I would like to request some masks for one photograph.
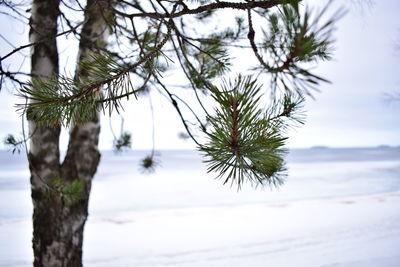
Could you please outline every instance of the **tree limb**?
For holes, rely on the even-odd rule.
[[[198,14],[207,11],[218,9],[231,8],[231,9],[246,10],[256,8],[261,8],[268,9],[283,3],[281,0],[272,0],[264,1],[251,1],[243,3],[239,3],[229,2],[222,1],[205,5],[192,9],[184,9],[181,11],[174,13],[167,13],[163,14],[154,12],[140,13],[127,14],[116,9],[113,11],[117,14],[128,18],[140,17],[144,17],[157,19],[172,18],[177,18],[185,15],[189,15]]]

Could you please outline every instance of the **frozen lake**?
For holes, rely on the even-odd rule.
[[[245,187],[238,193],[235,187],[223,186],[222,181],[214,179],[215,175],[207,173],[200,156],[194,151],[159,151],[161,163],[155,174],[142,175],[138,169],[138,162],[146,153],[139,151],[116,155],[111,152],[103,152],[102,160],[93,184],[90,206],[90,216],[85,228],[84,257],[85,266],[225,266],[266,266],[383,267],[400,267],[400,148],[319,149],[292,149],[288,158],[289,175],[285,184],[278,189]],[[31,220],[32,206],[30,201],[29,172],[24,157],[1,151],[0,156],[0,266],[31,266],[32,259],[31,244]]]

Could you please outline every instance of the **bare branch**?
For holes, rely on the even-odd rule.
[[[146,13],[145,12],[139,13],[128,14],[120,11],[116,9],[114,11],[115,13],[124,17],[130,18],[139,17],[144,17],[158,19],[173,18],[177,18],[186,15],[192,15],[201,13],[207,11],[218,9],[231,8],[231,9],[246,10],[255,8],[259,8],[268,9],[283,3],[279,0],[271,0],[269,1],[249,1],[244,3],[240,3],[228,2],[222,1],[201,6],[194,9],[184,9],[181,11],[174,13],[167,13],[163,14],[154,12],[150,12]]]
[[[19,51],[24,49],[38,44],[43,41],[45,40],[43,38],[42,40],[35,42],[30,43],[25,45],[23,45],[19,47],[14,49],[10,52],[4,56],[0,58],[0,62]],[[85,22],[81,22],[69,30],[62,32],[56,35],[56,37],[58,37],[67,34],[71,32],[73,32],[83,24]]]

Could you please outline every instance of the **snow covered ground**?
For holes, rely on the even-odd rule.
[[[234,266],[274,266],[375,267],[400,267],[400,148],[365,148],[361,149],[314,149],[292,150],[288,160],[289,176],[285,185],[278,189],[244,187],[241,191],[222,185],[221,181],[213,179],[213,174],[207,174],[198,154],[191,151],[161,151],[161,166],[153,175],[140,175],[137,165],[144,152],[131,152],[120,155],[104,152],[97,176],[94,181],[90,207],[90,216],[85,229],[84,256],[85,266],[187,266],[191,267]],[[29,188],[28,169],[22,157],[0,152],[0,266],[30,266],[32,261],[31,242],[31,206]]]

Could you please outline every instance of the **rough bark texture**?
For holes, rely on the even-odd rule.
[[[82,250],[84,226],[88,215],[88,204],[92,180],[100,160],[100,154],[97,147],[100,128],[99,117],[97,116],[87,123],[75,125],[71,128],[68,150],[64,162],[60,165],[59,139],[60,127],[48,128],[36,124],[34,118],[30,118],[28,113],[31,139],[29,157],[29,163],[31,174],[31,188],[34,211],[33,216],[33,236],[34,266],[66,266],[77,267],[82,266]],[[30,22],[30,41],[39,43],[32,48],[32,73],[37,77],[50,77],[58,74],[58,54],[56,42],[57,26],[57,18],[59,14],[59,0],[34,0],[32,6],[32,14]],[[89,58],[90,54],[95,51],[95,44],[105,44],[108,31],[103,11],[111,1],[88,0],[85,12],[85,23],[82,30],[78,63]],[[83,193],[74,201],[67,201],[61,193],[51,189],[55,182],[60,181],[66,185],[77,180],[83,184]],[[77,69],[76,78],[86,75],[83,70]]]
[[[29,127],[31,138],[29,158],[29,163],[31,174],[31,191],[34,210],[33,215],[33,239],[34,261],[34,266],[52,266],[57,259],[59,237],[54,232],[58,231],[55,226],[57,223],[52,222],[55,218],[54,214],[60,213],[62,208],[59,200],[47,197],[46,192],[46,184],[60,176],[59,151],[59,143],[60,127],[49,128],[40,126],[35,123],[34,118],[30,118],[28,110]],[[36,76],[46,77],[50,77],[58,74],[58,54],[56,42],[58,9],[59,1],[37,1],[32,2],[32,15],[30,21],[30,31],[29,36],[31,42],[38,42],[33,48],[31,59],[32,74]]]

